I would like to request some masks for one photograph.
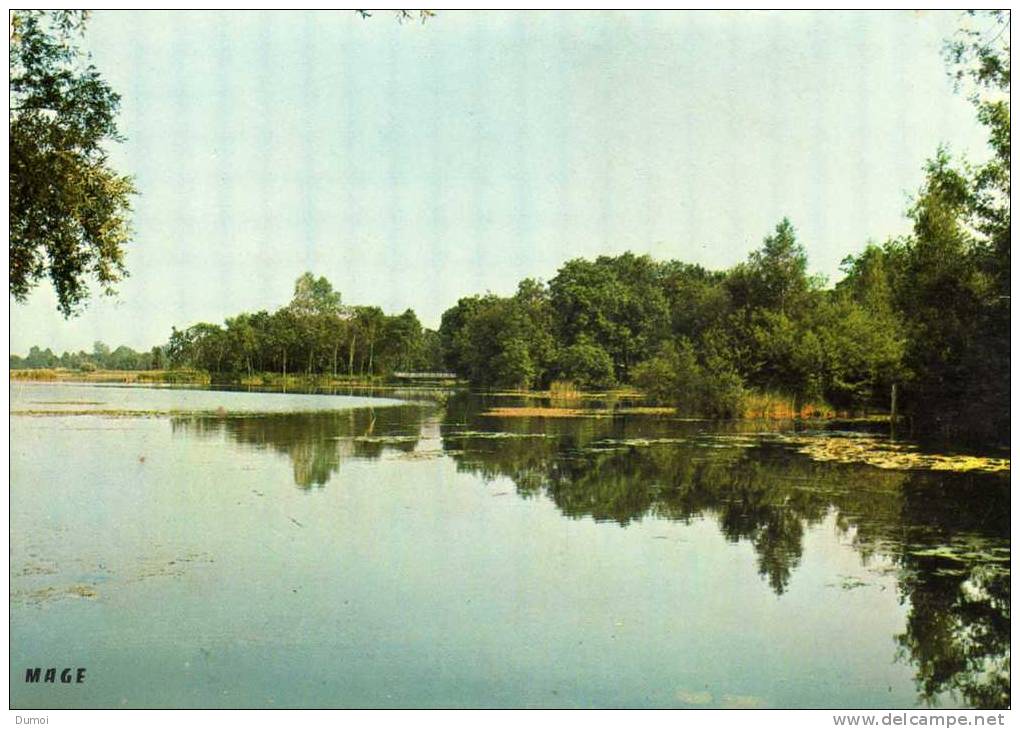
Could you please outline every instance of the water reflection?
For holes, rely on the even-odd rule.
[[[437,407],[400,407],[328,413],[240,418],[175,419],[174,427],[284,454],[293,463],[294,483],[303,488],[324,487],[347,458],[378,458],[387,451],[412,453],[422,441],[437,438],[458,469],[487,479],[509,478],[522,498],[549,498],[566,518],[613,522],[623,527],[647,517],[684,522],[710,518],[728,540],[752,545],[760,574],[777,596],[784,595],[804,556],[806,531],[831,516],[866,564],[876,555],[895,565],[900,600],[909,607],[903,632],[894,637],[898,659],[914,666],[919,701],[934,706],[947,694],[975,708],[999,708],[1009,705],[1010,609],[1009,475],[880,470],[874,467],[815,462],[780,443],[747,430],[758,426],[725,426],[653,418],[497,419],[482,414],[489,404],[482,398],[458,396]]]
[[[295,484],[301,488],[324,487],[335,474],[346,458],[378,458],[386,450],[413,451],[418,441],[422,408],[414,406],[308,413],[270,414],[247,417],[180,417],[172,419],[172,428],[208,438],[226,436],[238,443],[259,449],[270,449],[288,457],[292,464]]]

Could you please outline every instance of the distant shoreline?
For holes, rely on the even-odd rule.
[[[60,368],[10,369],[10,381],[51,382],[75,382],[88,384],[103,383],[147,384],[242,385],[275,387],[284,385],[298,387],[350,386],[371,387],[382,386],[390,381],[384,377],[351,377],[323,375],[289,374],[285,377],[278,373],[264,373],[234,377],[223,377],[203,371],[186,369],[168,370],[116,370],[100,369],[89,371]]]

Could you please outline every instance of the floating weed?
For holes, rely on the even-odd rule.
[[[684,689],[678,689],[675,694],[677,701],[684,705],[695,706],[704,706],[712,703],[713,699],[713,695],[707,691],[695,691]]]
[[[392,444],[398,444],[415,443],[419,440],[418,436],[396,435],[382,435],[378,436],[342,436],[334,438],[337,440],[350,440],[354,442]]]
[[[494,439],[533,438],[556,438],[556,435],[541,433],[517,433],[501,431],[457,431],[447,434],[448,438]]]
[[[1009,552],[1004,548],[976,549],[961,545],[952,544],[943,546],[910,550],[911,556],[937,559],[966,564],[975,562],[986,563],[997,563],[1008,564],[1010,560]]]
[[[671,407],[659,407],[645,406],[641,407],[636,406],[630,407],[616,408],[612,414],[621,415],[672,415],[676,413],[676,409]]]
[[[416,461],[429,460],[433,460],[441,458],[445,456],[446,452],[439,450],[423,450],[406,453],[400,453],[394,456],[395,459],[402,460]]]
[[[760,709],[767,706],[765,700],[760,697],[745,695],[724,695],[720,701],[721,708],[730,709]]]
[[[98,593],[92,588],[86,585],[74,585],[67,590],[72,595],[88,599],[94,599],[98,597]]]
[[[603,411],[591,409],[542,407],[499,407],[490,409],[482,413],[483,416],[492,417],[525,417],[548,418],[595,418],[610,417],[614,414],[609,411]]]
[[[779,441],[795,446],[799,452],[815,460],[842,463],[862,463],[879,468],[894,470],[930,470],[960,472],[978,471],[985,472],[1010,472],[1010,459],[967,455],[930,454],[921,452],[913,445],[893,442],[871,436],[814,435],[776,436]]]
[[[759,446],[761,442],[760,438],[755,436],[737,435],[699,435],[696,439],[701,447],[716,448],[750,448]]]
[[[548,418],[609,418],[617,416],[633,415],[650,416],[675,415],[675,409],[663,407],[642,407],[638,406],[610,408],[544,407],[540,406],[530,407],[495,407],[483,412],[482,416],[495,417],[525,417]]]
[[[71,598],[79,598],[93,600],[98,598],[98,594],[91,586],[79,584],[69,586],[59,587],[52,586],[28,590],[12,591],[10,601],[23,604],[40,605],[59,600]]]
[[[53,564],[33,563],[22,568],[17,574],[21,576],[48,575],[58,573],[56,568]]]
[[[872,583],[866,582],[855,576],[839,575],[841,579],[839,583],[827,583],[826,587],[838,587],[845,591],[848,591],[868,586]]]
[[[681,444],[689,442],[687,438],[679,438],[664,437],[660,438],[631,438],[617,439],[607,438],[596,441],[588,446],[585,450],[590,451],[607,451],[626,450],[630,448],[641,448],[662,445],[672,445]]]

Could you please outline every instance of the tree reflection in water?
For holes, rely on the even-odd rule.
[[[377,459],[385,450],[414,451],[420,430],[420,407],[385,407],[376,409],[360,409],[326,412],[271,414],[236,417],[199,417],[173,418],[172,427],[209,437],[224,434],[235,442],[261,449],[269,449],[287,456],[292,464],[295,484],[301,488],[323,487],[335,475],[343,461],[350,457]]]
[[[892,561],[897,568],[900,599],[909,606],[904,631],[895,637],[899,659],[915,666],[919,700],[935,706],[940,695],[950,693],[976,708],[1000,708],[1010,704],[1009,475],[890,471],[864,466],[815,462],[781,444],[747,431],[748,426],[682,422],[655,418],[499,419],[483,416],[487,403],[472,397],[455,397],[437,412],[415,407],[239,418],[176,419],[173,426],[209,435],[223,433],[236,442],[279,452],[292,460],[295,484],[303,488],[322,487],[332,478],[345,458],[377,458],[388,450],[414,451],[424,426],[434,429],[437,418],[443,449],[460,470],[486,478],[509,477],[521,498],[549,498],[565,516],[626,525],[648,517],[684,522],[713,518],[727,540],[752,544],[761,576],[778,596],[783,595],[803,556],[805,531],[831,516],[865,562],[879,555]]]

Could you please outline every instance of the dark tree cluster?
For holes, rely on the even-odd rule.
[[[889,384],[899,376],[904,344],[902,332],[891,310],[883,310],[865,281],[860,284],[861,296],[844,286],[829,291],[807,273],[806,257],[789,221],[783,220],[748,261],[722,273],[675,261],[660,262],[630,253],[566,262],[547,286],[528,279],[513,297],[466,297],[443,315],[440,338],[448,367],[482,387],[543,388],[558,380],[568,380],[585,389],[635,383],[657,399],[679,405],[691,412],[727,417],[740,414],[745,390],[780,391],[798,400],[827,399],[842,406],[862,408],[885,402]]]

